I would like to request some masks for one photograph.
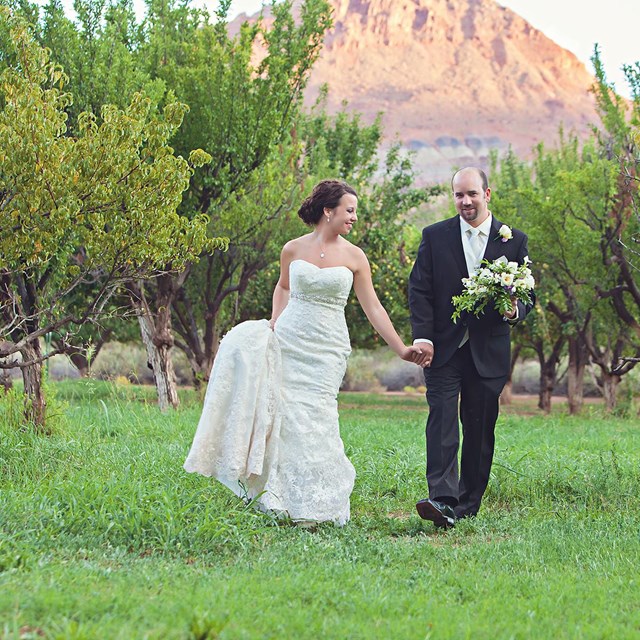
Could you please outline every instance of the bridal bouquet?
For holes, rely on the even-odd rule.
[[[511,299],[515,298],[526,303],[531,303],[531,294],[535,285],[535,281],[528,266],[531,262],[527,255],[522,266],[515,262],[509,262],[504,255],[492,262],[483,259],[480,267],[471,277],[462,279],[464,287],[463,293],[451,299],[455,308],[452,318],[455,322],[463,311],[473,312],[477,317],[481,313],[489,302],[493,301],[496,309],[503,315],[512,309]]]

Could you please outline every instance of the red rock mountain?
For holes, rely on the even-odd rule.
[[[515,13],[492,0],[331,0],[334,7],[334,26],[326,36],[323,53],[313,69],[306,97],[311,104],[323,83],[329,84],[329,108],[336,111],[345,99],[370,122],[378,112],[383,111],[386,137],[390,140],[397,134],[407,148],[416,150],[416,163],[425,181],[447,178],[452,166],[466,163],[485,164],[490,149],[504,150],[510,145],[524,157],[539,140],[552,145],[557,139],[559,126],[585,134],[597,119],[594,100],[589,90],[594,78],[574,55],[556,44]]]

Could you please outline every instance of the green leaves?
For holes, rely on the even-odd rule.
[[[75,309],[80,317],[92,317],[98,299],[105,301],[126,279],[150,277],[156,270],[180,269],[197,260],[203,250],[225,249],[227,240],[208,237],[208,218],[196,215],[190,220],[176,214],[195,167],[208,163],[211,157],[200,149],[189,154],[189,163],[168,145],[189,109],[178,101],[166,104],[160,116],[152,98],[137,92],[125,109],[104,104],[99,117],[92,113],[82,113],[75,125],[76,137],[66,136],[67,108],[72,102],[70,94],[64,92],[65,74],[49,60],[47,52],[33,41],[24,23],[0,8],[6,42],[2,43],[13,55],[1,75],[0,147],[2,151],[0,173],[0,227],[8,231],[0,236],[0,273],[5,275],[6,288],[0,295],[0,309],[7,324],[19,325],[27,320],[34,328],[57,322],[58,317],[71,311],[59,302],[82,283],[90,285],[85,310]],[[32,283],[25,288],[18,286],[20,282]],[[21,329],[15,337],[30,333]]]

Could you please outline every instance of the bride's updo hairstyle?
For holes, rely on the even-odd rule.
[[[336,207],[343,196],[348,193],[357,197],[355,190],[345,182],[334,180],[325,180],[320,182],[314,187],[312,192],[302,203],[298,211],[299,217],[308,225],[312,226],[316,225],[320,222],[325,208],[332,209]]]

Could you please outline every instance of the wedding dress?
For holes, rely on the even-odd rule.
[[[256,501],[261,509],[305,521],[332,521],[342,526],[349,518],[349,499],[354,484],[355,470],[345,454],[339,431],[337,397],[351,349],[344,311],[353,280],[353,273],[345,266],[321,268],[303,260],[294,260],[290,266],[290,299],[272,332],[266,320],[245,322],[232,329],[221,342],[209,382],[202,413],[190,452],[184,466],[187,471],[215,477],[239,495]]]

